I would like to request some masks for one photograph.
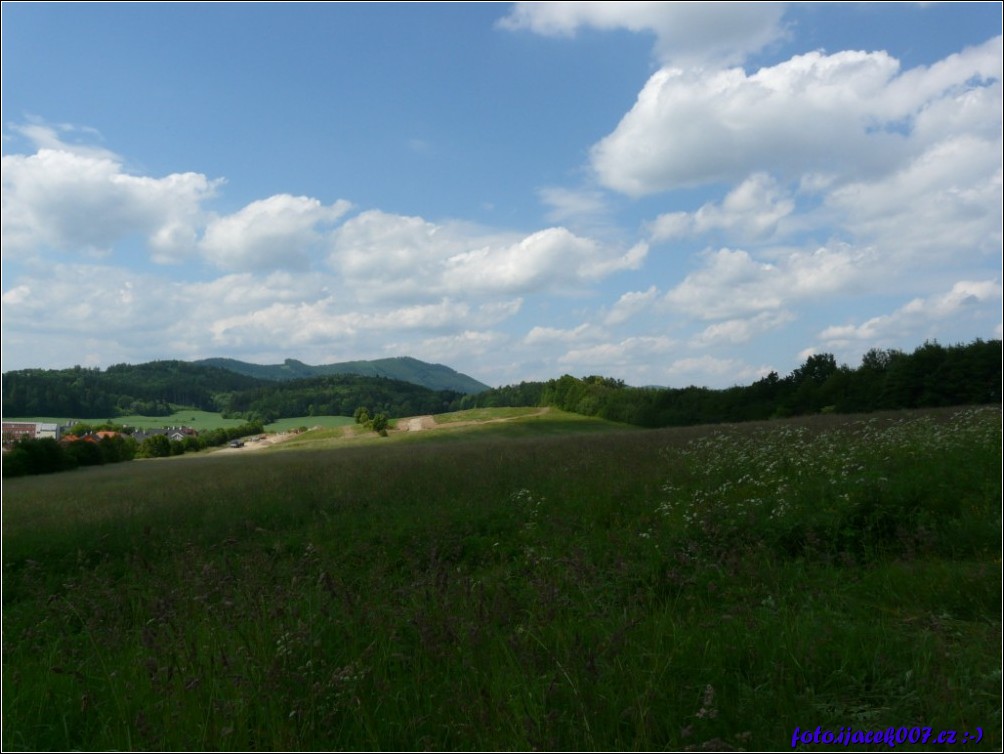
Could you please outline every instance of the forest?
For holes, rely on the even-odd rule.
[[[245,375],[223,368],[180,361],[157,361],[138,365],[118,364],[105,369],[75,367],[61,370],[32,369],[8,372],[3,375],[3,415],[9,417],[72,417],[93,419],[132,415],[168,416],[179,406],[221,413],[227,418],[244,418],[268,423],[278,418],[317,415],[351,416],[358,406],[366,405],[392,416],[448,411],[464,393],[452,390],[433,390],[402,380],[345,374],[286,381],[278,381]]]
[[[544,382],[524,382],[461,398],[458,409],[539,405],[646,427],[660,427],[761,420],[819,413],[860,413],[883,410],[1001,403],[1002,342],[978,340],[966,345],[943,346],[935,342],[926,342],[911,354],[896,350],[872,349],[865,354],[858,368],[838,364],[832,354],[810,355],[802,365],[784,378],[773,372],[750,385],[718,389],[692,386],[680,388],[629,387],[620,380],[599,376],[580,378],[567,375]]]
[[[432,414],[475,408],[518,406],[549,406],[589,416],[646,427],[658,427],[771,419],[818,413],[859,413],[879,410],[1001,403],[1002,349],[1001,340],[976,340],[971,343],[947,346],[928,341],[911,352],[871,349],[857,367],[838,364],[832,353],[814,354],[784,378],[774,371],[749,385],[717,389],[702,387],[633,387],[612,376],[567,376],[540,382],[523,382],[468,395],[454,390],[434,390],[397,379],[344,374],[278,382],[242,375],[222,368],[177,361],[159,361],[133,366],[121,364],[106,369],[22,370],[3,374],[3,414],[10,417],[51,416],[105,418],[135,414],[161,416],[170,414],[175,406],[185,406],[264,423],[287,417],[335,415],[351,416],[360,405],[392,417]]]

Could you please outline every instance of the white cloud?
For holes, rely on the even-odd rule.
[[[766,367],[753,367],[738,359],[722,359],[704,355],[693,357],[687,357],[675,360],[664,370],[664,376],[675,385],[688,384],[723,387],[746,384],[768,374],[771,370]]]
[[[634,291],[623,294],[604,317],[604,323],[608,325],[621,325],[639,314],[651,306],[657,300],[658,290],[654,285],[643,291]]]
[[[152,260],[166,264],[186,259],[198,250],[217,267],[230,270],[307,267],[309,250],[322,240],[326,228],[338,220],[351,206],[343,199],[327,207],[316,199],[282,194],[255,201],[230,216],[216,217],[204,208],[224,182],[198,173],[177,173],[158,178],[127,173],[122,158],[102,147],[66,143],[60,136],[83,129],[32,124],[11,127],[29,138],[40,148],[32,155],[5,155],[2,159],[2,237],[4,254],[32,255],[50,249],[104,256],[124,240],[135,235],[143,237]]]
[[[173,174],[160,179],[126,174],[121,162],[107,154],[94,155],[65,150],[45,148],[32,155],[5,155],[2,159],[2,241],[4,253],[33,254],[48,248],[77,252],[106,253],[117,243],[132,234],[146,235],[156,253],[172,251],[176,245],[190,243],[202,215],[201,203],[214,196],[220,183],[197,173]]]
[[[700,346],[713,346],[720,345],[733,346],[746,343],[758,336],[779,328],[793,321],[795,317],[791,311],[762,312],[749,318],[729,320],[708,326],[694,338],[694,344]]]
[[[392,355],[407,354],[428,361],[448,364],[459,371],[465,369],[481,374],[486,367],[478,358],[496,354],[507,346],[510,341],[510,336],[496,331],[467,329],[458,333],[423,339],[416,344],[408,342],[390,342],[384,348],[385,352]]]
[[[748,251],[724,249],[703,254],[704,266],[687,277],[664,296],[665,303],[675,310],[697,319],[732,319],[781,309],[793,303],[879,285],[883,282],[874,280],[874,252],[845,245],[822,246],[814,250],[775,251],[776,258],[773,263],[759,261]]]
[[[544,290],[555,291],[590,283],[620,270],[637,269],[645,258],[648,246],[639,244],[626,251],[577,235],[562,227],[549,228],[524,236],[511,233],[489,232],[471,225],[454,222],[438,224],[419,218],[369,211],[347,221],[335,231],[329,263],[368,296],[398,297],[440,295],[462,296],[481,295],[512,295]]]
[[[694,318],[707,319],[722,319],[781,307],[784,301],[781,288],[775,281],[779,281],[779,272],[773,265],[757,262],[747,251],[722,249],[717,252],[704,254],[705,267],[689,275],[677,286],[668,292],[664,299],[670,306]]]
[[[714,65],[739,63],[748,55],[783,37],[785,32],[782,26],[783,3],[682,3],[621,1],[617,2],[517,2],[509,14],[499,22],[500,27],[511,30],[528,30],[547,36],[573,36],[580,28],[589,27],[601,30],[625,29],[630,31],[655,33],[657,53],[663,61],[679,65]]]
[[[171,343],[185,311],[176,305],[183,286],[166,282],[154,276],[138,274],[107,264],[49,263],[30,267],[27,274],[20,276],[19,283],[2,295],[3,357],[6,368],[13,354],[21,369],[26,357],[32,366],[63,367],[82,362],[81,353],[85,349],[95,357],[91,362],[105,365],[135,358],[132,354],[145,353],[152,347],[159,350]]]
[[[616,342],[604,343],[570,350],[558,359],[559,363],[571,365],[585,365],[595,369],[615,371],[624,367],[630,367],[650,361],[655,357],[666,354],[676,345],[675,341],[665,336],[632,336]]]
[[[601,218],[605,217],[609,211],[602,192],[594,189],[571,189],[559,187],[545,187],[538,190],[538,195],[543,202],[551,208],[546,215],[549,222],[562,223],[570,221],[577,221],[589,224],[594,224]]]
[[[223,317],[208,324],[214,344],[219,347],[246,347],[252,344],[259,346],[266,343],[281,344],[288,348],[323,344],[330,341],[353,340],[361,335],[408,331],[449,330],[469,317],[472,308],[466,303],[445,300],[432,304],[422,304],[381,311],[361,311],[341,305],[337,299],[330,297],[314,301],[278,302],[263,308]]]
[[[714,70],[664,67],[652,76],[616,129],[591,149],[592,164],[602,185],[633,196],[720,181],[735,181],[766,169],[790,179],[814,172],[857,178],[893,169],[935,139],[943,138],[949,125],[953,132],[1000,133],[999,117],[988,127],[983,101],[1000,102],[1001,37],[928,68],[918,68],[901,75],[898,61],[884,52],[844,51],[829,55],[813,51],[748,75],[742,69]]]
[[[1001,300],[1002,290],[1000,282],[995,280],[978,281],[958,281],[947,293],[915,298],[891,314],[874,317],[858,325],[841,325],[828,327],[820,333],[820,339],[830,347],[842,347],[857,343],[875,344],[914,339],[924,334],[932,324],[945,329],[949,320],[971,313],[986,315],[992,314],[990,304]],[[993,305],[993,312],[999,312],[999,305]]]
[[[523,340],[524,344],[532,346],[556,346],[581,340],[583,336],[591,330],[591,326],[587,322],[571,329],[565,329],[540,326],[533,327]]]
[[[309,251],[321,241],[323,228],[334,223],[351,208],[351,204],[343,199],[327,207],[314,198],[281,194],[251,203],[234,214],[213,219],[207,226],[198,248],[219,268],[235,270],[283,268],[306,269],[309,265]]]
[[[889,254],[912,264],[950,259],[957,265],[963,258],[999,252],[1001,244],[1002,152],[999,132],[997,140],[989,141],[972,136],[962,136],[940,142],[918,156],[900,170],[876,180],[855,182],[835,189],[825,198],[825,207],[838,213],[836,219],[847,233],[887,249]]]
[[[653,241],[663,241],[702,235],[719,231],[723,232],[730,238],[747,243],[768,238],[776,232],[779,223],[792,214],[795,208],[794,200],[781,189],[770,175],[760,172],[749,177],[729,192],[721,203],[706,203],[694,213],[678,212],[662,214],[651,224],[649,230]]]
[[[44,149],[72,154],[77,156],[108,160],[117,162],[121,159],[112,151],[92,143],[100,135],[96,129],[69,124],[48,124],[37,118],[23,124],[12,124],[7,127],[28,139],[38,151]],[[71,140],[80,137],[85,141]]]
[[[558,227],[535,232],[513,244],[502,247],[483,247],[455,255],[447,260],[443,280],[449,289],[485,293],[529,292],[548,288],[554,290],[600,279],[616,271],[639,268],[647,252],[647,246],[638,245],[624,253],[609,248],[594,240],[577,236],[564,228]]]

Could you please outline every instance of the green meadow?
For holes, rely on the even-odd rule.
[[[107,420],[120,425],[144,430],[165,427],[185,426],[201,431],[219,428],[234,428],[247,422],[244,418],[226,419],[217,413],[188,408],[182,408],[170,415],[156,417],[137,415],[118,416],[110,419],[102,418],[95,418],[79,420],[89,424],[98,424]],[[355,423],[351,417],[335,416],[306,416],[281,419],[265,427],[268,432],[278,432],[305,427],[321,427],[326,428],[346,426]],[[77,420],[67,418],[37,417],[17,419],[9,419],[5,417],[3,421],[55,423],[63,426]]]
[[[894,748],[945,751],[936,734],[956,730],[960,749],[1001,750],[1001,410],[984,407],[642,431],[560,412],[513,411],[436,418],[436,427],[382,438],[356,427],[312,430],[268,449],[134,462],[3,482],[3,749],[8,750],[532,750],[789,750],[795,730],[932,732],[931,741]],[[832,751],[838,744],[798,744],[801,750]],[[886,743],[850,749],[889,750]]]

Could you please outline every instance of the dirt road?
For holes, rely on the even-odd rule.
[[[398,431],[406,431],[410,432],[433,429],[441,429],[482,424],[509,422],[533,416],[537,416],[547,413],[550,407],[543,407],[533,413],[510,417],[505,417],[493,419],[447,422],[439,424],[432,415],[428,415],[398,420]]]

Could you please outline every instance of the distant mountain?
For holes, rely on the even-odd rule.
[[[427,363],[410,357],[396,357],[366,361],[354,361],[314,366],[292,359],[286,359],[282,364],[260,365],[227,358],[211,358],[190,362],[196,365],[215,367],[258,379],[274,381],[285,381],[343,374],[388,378],[407,382],[434,390],[450,390],[467,394],[475,394],[490,389],[490,387],[445,365]]]

